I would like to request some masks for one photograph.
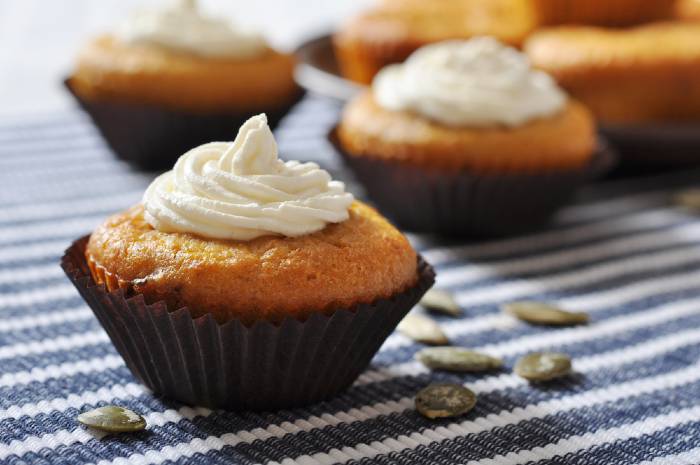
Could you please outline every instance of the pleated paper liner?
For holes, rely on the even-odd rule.
[[[329,140],[365,187],[371,199],[382,212],[404,229],[421,232],[429,232],[452,236],[502,236],[520,233],[535,229],[548,221],[556,211],[567,203],[579,187],[588,181],[609,171],[617,158],[604,141],[599,141],[599,149],[588,166],[578,170],[566,170],[529,174],[478,175],[466,171],[450,172],[411,166],[403,163],[348,155],[341,147],[334,127],[329,134]]]
[[[258,111],[203,114],[172,110],[156,106],[102,101],[90,101],[83,98],[73,90],[70,79],[65,79],[64,85],[92,120],[107,143],[118,157],[143,170],[161,170],[171,168],[179,156],[198,145],[212,141],[231,140],[235,137],[239,128],[247,119],[255,114],[265,111],[270,127],[274,128],[282,118],[302,96],[301,90],[294,98],[279,108]]]
[[[361,304],[349,309],[339,309],[327,314],[315,313],[305,321],[289,318],[277,325],[263,320],[247,326],[236,320],[219,324],[209,314],[193,320],[187,308],[168,309],[164,302],[147,303],[142,295],[133,295],[128,289],[120,288],[110,292],[92,278],[85,254],[88,235],[74,242],[66,251],[61,264],[66,274],[95,314],[132,373],[154,392],[187,404],[236,410],[268,410],[297,407],[328,399],[348,388],[368,365],[374,355],[399,322],[434,283],[434,271],[421,257],[418,261],[419,279],[415,286],[388,299],[380,299],[371,304]]]
[[[695,166],[700,165],[700,121],[683,123],[665,123],[641,125],[605,125],[601,128],[601,132],[620,155],[621,165],[633,167],[666,168]]]

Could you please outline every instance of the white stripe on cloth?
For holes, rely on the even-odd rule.
[[[651,460],[646,460],[635,465],[696,465],[700,464],[700,447],[676,454],[668,455],[662,457],[658,457]]]
[[[30,370],[5,374],[0,377],[0,387],[7,387],[36,382],[40,382],[50,379],[71,376],[82,373],[91,373],[104,371],[123,366],[124,362],[120,356],[112,355],[100,357],[85,360],[81,360],[43,367]]]
[[[68,350],[105,343],[109,341],[107,334],[101,329],[96,331],[82,332],[77,333],[67,336],[61,336],[54,338],[37,341],[25,342],[0,347],[0,360],[5,359],[37,354],[42,354]]]
[[[406,397],[396,401],[388,401],[354,408],[344,412],[329,413],[319,417],[315,416],[298,420],[293,423],[286,422],[263,429],[259,428],[249,431],[240,431],[232,435],[240,442],[240,438],[246,438],[245,442],[275,437],[332,426],[345,422],[363,421],[383,415],[405,411],[413,407],[413,399]],[[611,368],[662,355],[685,346],[700,343],[700,330],[696,329],[649,340],[643,343],[616,349],[576,360],[575,368],[579,373],[594,372],[602,368]],[[469,387],[481,393],[491,392],[526,384],[523,380],[513,375],[501,375],[484,379],[475,383],[469,383]],[[186,407],[178,410],[169,410],[165,412],[152,412],[145,416],[149,424],[161,426],[168,422],[176,422],[186,418],[191,419],[192,408]],[[698,365],[651,378],[657,383],[677,382],[681,384],[700,379],[700,361]],[[629,395],[630,386],[645,381],[641,379],[622,383],[616,391],[624,397]],[[25,448],[40,438],[33,437],[15,445]],[[595,399],[598,391],[614,389],[614,385],[594,391],[590,396]],[[160,452],[152,450],[145,454],[149,457],[158,456]],[[177,445],[176,450],[187,450],[188,445],[185,443]],[[207,416],[212,412],[204,408],[202,415]],[[210,443],[220,438],[213,437],[207,438]],[[130,463],[117,459],[114,464]],[[687,381],[681,382],[686,374],[690,375]],[[83,442],[78,437],[70,442]],[[577,406],[577,401],[570,401],[572,405]],[[70,439],[70,436],[61,435],[62,438]],[[57,371],[65,372],[66,368]],[[583,393],[575,396],[587,395]]]
[[[4,320],[0,326],[0,333],[10,333],[27,329],[33,329],[46,326],[52,326],[72,322],[91,319],[95,318],[91,310],[82,304],[80,307],[68,309],[62,311],[43,313],[36,315],[8,319]],[[0,347],[3,351],[6,347]]]

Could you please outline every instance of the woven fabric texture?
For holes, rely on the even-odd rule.
[[[700,179],[699,171],[598,184],[588,189],[545,230],[514,238],[476,242],[446,240],[424,235],[410,235],[410,239],[437,271],[437,288],[450,290],[465,310],[464,318],[436,317],[454,343],[504,357],[506,370],[480,376],[430,372],[412,359],[420,346],[398,334],[391,335],[368,369],[341,397],[308,408],[257,414],[191,408],[151,395],[132,376],[92,314],[59,268],[59,258],[68,244],[96,226],[107,215],[137,202],[153,175],[138,173],[115,160],[85,116],[77,110],[26,120],[0,119],[0,464],[272,464],[584,464],[700,464],[700,222],[697,214],[673,205],[674,192]],[[338,118],[339,105],[320,98],[307,96],[283,122],[276,133],[283,158],[317,161],[348,182],[350,191],[363,195],[325,141],[325,134]],[[413,394],[434,380],[463,383],[479,394],[478,406],[466,416],[454,420],[428,421],[413,410]],[[592,321],[586,326],[559,329],[530,327],[500,313],[499,304],[518,299],[553,301],[568,309],[589,311]],[[556,383],[532,386],[509,371],[518,357],[535,350],[558,350],[573,355],[575,375]],[[104,404],[119,404],[144,414],[149,426],[143,433],[105,437],[76,424],[78,413]]]

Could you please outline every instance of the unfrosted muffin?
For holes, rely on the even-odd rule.
[[[580,24],[615,26],[624,26],[665,19],[670,17],[673,11],[675,0],[521,0],[531,4],[535,16],[539,25]]]
[[[696,21],[700,21],[700,0],[678,0],[675,7],[674,16],[679,19],[686,20]]]
[[[570,195],[589,170],[597,145],[593,118],[583,105],[567,97],[544,72],[532,70],[524,55],[489,38],[477,38],[469,41],[449,41],[420,48],[403,65],[390,65],[377,75],[371,89],[350,102],[345,109],[335,135],[340,149],[382,210],[406,228],[456,234],[508,234],[526,229],[543,221]]]
[[[525,3],[511,0],[469,0],[449,1],[445,0],[437,2],[388,2],[378,8],[366,12],[347,21],[333,37],[333,41],[339,65],[344,76],[361,83],[370,83],[374,75],[386,65],[403,61],[414,51],[424,45],[449,39],[464,39],[482,35],[494,36],[507,44],[520,45],[534,26],[530,10]]]
[[[332,396],[352,383],[397,324],[433,283],[433,270],[417,255],[405,237],[373,209],[360,203],[316,164],[278,160],[277,146],[263,114],[243,124],[234,142],[205,143],[181,156],[173,169],[155,179],[144,194],[143,203],[110,218],[86,238],[76,241],[63,259],[63,268],[96,314],[131,370],[151,389],[187,403],[238,409],[266,409],[298,406]]]
[[[91,116],[117,154],[146,168],[163,168],[173,165],[175,155],[207,141],[224,139],[250,116],[263,111],[269,113],[275,123],[299,97],[299,90],[293,79],[294,56],[274,51],[259,34],[200,13],[193,1],[182,1],[178,4],[162,10],[138,12],[113,32],[96,38],[85,45],[80,52],[73,72],[67,81],[68,87]]]
[[[688,23],[655,23],[634,28],[617,30],[588,27],[563,27],[540,31],[529,38],[524,49],[534,65],[552,75],[571,95],[585,103],[603,123],[619,124],[700,120],[700,24]]]

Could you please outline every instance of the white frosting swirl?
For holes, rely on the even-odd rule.
[[[267,48],[267,43],[258,33],[236,26],[226,21],[203,16],[199,13],[193,0],[179,0],[177,4],[167,9],[150,11],[142,11],[134,13],[129,20],[122,24],[116,31],[116,37],[124,43],[153,45],[188,53],[210,57],[251,58],[263,54]]]
[[[163,174],[154,180],[144,194],[145,220],[155,228],[164,232],[186,232],[217,239],[249,240],[264,235],[300,236],[321,230],[329,223],[339,223],[349,218],[348,209],[354,199],[342,182],[332,180],[330,174],[314,163],[284,162],[278,159],[277,144],[268,125],[266,115],[253,116],[240,128],[235,141],[207,143],[191,150],[180,157],[172,170]]]
[[[373,82],[373,92],[379,105],[390,110],[408,110],[447,126],[476,127],[488,127],[502,125],[511,127],[521,125],[533,119],[550,116],[557,113],[565,106],[566,96],[550,76],[543,72],[532,69],[526,56],[514,49],[503,45],[494,39],[487,36],[464,41],[448,41],[425,46],[416,51],[402,64],[387,66],[378,73]]]

